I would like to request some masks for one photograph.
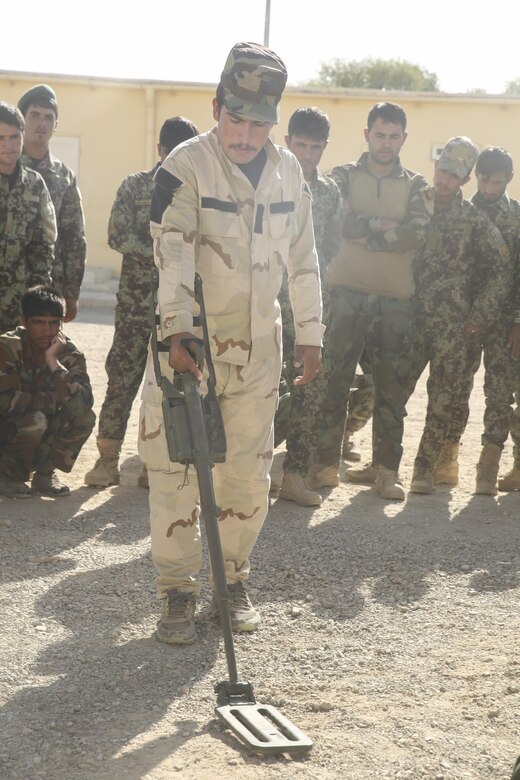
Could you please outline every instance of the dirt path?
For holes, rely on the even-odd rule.
[[[213,716],[215,682],[227,677],[219,629],[212,613],[206,573],[198,617],[199,642],[192,647],[170,648],[151,639],[157,615],[149,547],[147,492],[134,486],[140,466],[136,454],[136,402],[124,448],[121,486],[97,492],[82,485],[83,474],[95,461],[95,437],[89,440],[70,479],[72,495],[65,499],[0,500],[1,573],[0,777],[4,780],[124,780],[289,778],[368,780],[378,778],[506,780],[520,748],[519,494],[500,494],[496,499],[472,495],[483,408],[479,381],[472,400],[472,412],[461,456],[462,480],[458,488],[393,504],[381,501],[371,488],[341,483],[315,511],[279,501],[272,507],[254,555],[250,590],[264,618],[257,635],[237,637],[237,658],[243,678],[252,681],[258,700],[275,705],[316,742],[307,759],[259,758],[246,753]],[[67,330],[88,355],[98,412],[105,387],[104,361],[113,332],[111,315],[91,309]],[[402,475],[407,486],[424,416],[425,392],[422,382],[409,407]],[[370,454],[369,428],[357,436],[365,456]],[[512,455],[508,444],[502,470],[508,469]],[[280,470],[283,453],[277,453],[274,470]]]

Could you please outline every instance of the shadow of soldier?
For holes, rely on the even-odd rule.
[[[65,578],[35,602],[36,619],[48,627],[48,633],[59,624],[63,638],[45,647],[34,660],[34,670],[42,679],[42,685],[18,690],[0,712],[4,744],[8,750],[7,765],[15,778],[32,776],[35,766],[42,777],[140,778],[194,735],[208,730],[212,712],[212,681],[207,681],[207,694],[192,691],[213,670],[219,649],[219,629],[215,622],[204,620],[206,608],[197,617],[199,642],[189,647],[167,646],[152,638],[158,607],[148,560],[142,557],[127,562],[72,575]],[[207,697],[208,721],[198,723],[191,718],[190,699],[193,695]],[[151,732],[144,748],[132,751],[133,760],[123,752],[135,737]],[[160,722],[171,737],[155,741],[153,728]]]

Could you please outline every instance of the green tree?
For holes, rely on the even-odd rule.
[[[520,77],[509,81],[506,83],[504,93],[511,95],[520,95]]]
[[[313,85],[322,85],[349,88],[389,90],[424,91],[439,91],[438,76],[429,72],[419,66],[409,62],[400,60],[367,59],[348,62],[336,58],[328,63],[322,63],[317,79],[312,82]]]

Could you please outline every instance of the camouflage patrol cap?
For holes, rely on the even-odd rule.
[[[287,71],[284,63],[274,52],[256,43],[242,42],[234,45],[228,56],[220,81],[223,89],[223,104],[229,111],[257,121],[278,123],[278,105],[287,81]]]
[[[45,84],[41,84],[33,87],[26,91],[20,98],[18,102],[18,107],[25,117],[27,111],[30,105],[37,105],[45,108],[50,107],[58,118],[58,111],[57,98],[53,88]]]
[[[458,136],[450,139],[446,144],[437,162],[437,167],[455,174],[461,180],[465,179],[470,173],[477,160],[479,153],[477,146],[466,136]]]

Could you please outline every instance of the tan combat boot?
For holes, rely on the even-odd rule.
[[[403,487],[399,480],[397,471],[389,469],[381,465],[378,465],[377,470],[377,475],[375,483],[375,489],[382,498],[390,500],[404,500],[405,494]]]
[[[339,466],[333,465],[328,465],[320,463],[316,463],[310,466],[306,479],[308,486],[313,489],[318,489],[322,487],[335,487],[339,485]]]
[[[305,479],[299,474],[295,473],[285,473],[284,475],[279,494],[279,498],[290,501],[292,501],[301,506],[319,506],[322,502],[322,498],[320,494],[308,486]]]
[[[520,490],[520,461],[515,460],[513,464],[513,468],[498,480],[498,490],[507,492]]]
[[[349,481],[364,484],[374,484],[377,476],[377,468],[370,462],[359,468],[347,468],[345,473]]]
[[[460,442],[452,441],[445,441],[443,445],[433,473],[433,478],[434,484],[454,486],[458,485],[458,473],[459,469],[458,462],[458,458]]]
[[[433,481],[433,473],[427,468],[415,465],[409,492],[421,494],[430,494],[434,492]]]
[[[483,446],[477,468],[477,474],[475,494],[496,495],[498,491],[497,484],[497,477],[502,450],[500,446],[495,444],[488,443]]]
[[[122,442],[121,440],[98,438],[97,439],[97,445],[100,456],[91,470],[86,473],[84,480],[85,484],[94,487],[106,487],[119,484],[120,478],[118,465]]]

